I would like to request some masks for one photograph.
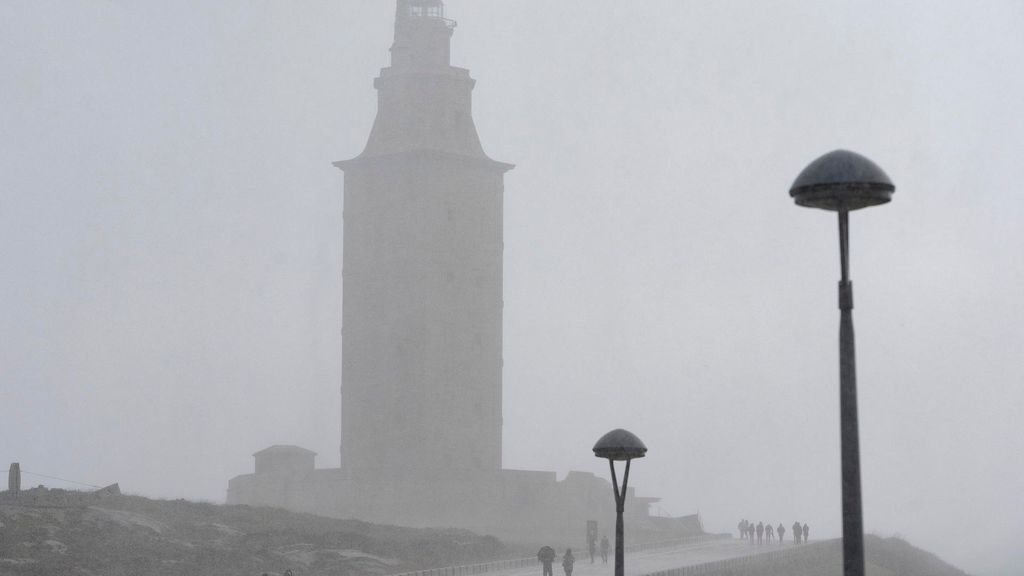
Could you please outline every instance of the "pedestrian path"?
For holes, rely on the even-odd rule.
[[[676,547],[651,550],[625,555],[625,572],[627,576],[638,576],[683,567],[772,552],[793,547],[791,544],[758,546],[732,539],[708,541]],[[590,564],[588,556],[585,562],[577,561],[573,576],[610,576],[614,574],[613,557],[609,558],[609,564]],[[527,576],[532,572],[520,572],[509,576]]]
[[[752,545],[748,542],[734,539],[719,539],[668,547],[653,549],[625,554],[625,576],[638,576],[680,568],[743,557],[793,549],[793,544]],[[614,572],[614,554],[610,553],[608,564],[603,563],[599,557],[595,558],[595,563],[591,564],[587,552],[577,555],[573,576],[612,576]],[[538,563],[528,565],[488,572],[488,576],[540,576],[542,569]],[[555,576],[563,576],[560,556],[555,562],[553,568]]]

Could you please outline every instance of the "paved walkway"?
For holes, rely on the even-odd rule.
[[[625,554],[625,571],[627,576],[639,576],[655,572],[688,566],[793,548],[792,543],[756,546],[736,539],[723,539],[685,545]],[[614,572],[614,550],[609,556],[609,562],[605,565],[597,556],[595,564],[590,564],[589,555],[584,549],[582,554],[574,550],[577,559],[572,576],[612,576]],[[540,576],[543,569],[538,565],[487,573],[496,576]],[[564,576],[559,557],[553,567],[554,576]],[[565,550],[558,550],[560,555]]]

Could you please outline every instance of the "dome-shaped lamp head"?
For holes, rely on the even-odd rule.
[[[798,205],[834,211],[846,210],[850,211],[889,202],[896,188],[883,170],[866,157],[846,150],[835,150],[820,157],[809,164],[798,176],[791,187],[790,194]]]
[[[602,436],[593,447],[593,451],[596,457],[612,460],[627,460],[644,457],[648,449],[639,438],[627,430],[621,429],[615,429]]]

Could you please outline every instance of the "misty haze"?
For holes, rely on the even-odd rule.
[[[1024,425],[1024,302],[1024,194],[1024,3],[731,2],[568,0],[341,0],[298,2],[0,2],[0,459],[8,480],[0,489],[0,575],[185,574],[467,576],[1015,575],[1024,572]]]

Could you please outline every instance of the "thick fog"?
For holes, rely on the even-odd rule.
[[[851,215],[865,522],[869,533],[898,534],[973,573],[993,575],[1019,571],[1024,515],[1023,257],[1024,235],[1024,5],[1019,2],[717,2],[573,0],[450,0],[447,14],[460,22],[453,39],[453,64],[472,71],[476,128],[490,157],[518,165],[505,177],[504,467],[608,473],[589,450],[600,434],[620,426],[637,433],[651,451],[633,466],[631,483],[666,515],[699,512],[708,530],[730,531],[740,519],[809,523],[815,538],[840,535],[837,333],[838,246],[835,215],[793,206],[788,187],[806,163],[835,148],[853,149],[877,162],[897,184],[893,203]],[[338,466],[341,302],[342,173],[330,164],[360,153],[377,110],[373,79],[388,61],[395,6],[392,0],[313,2],[0,2],[0,459],[28,471],[152,496],[223,501],[228,477],[252,471],[252,453],[273,443],[297,444],[318,452],[320,467]],[[25,485],[76,486],[26,474]]]

